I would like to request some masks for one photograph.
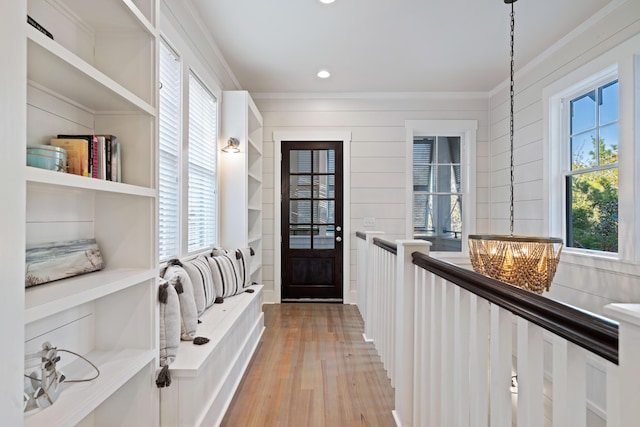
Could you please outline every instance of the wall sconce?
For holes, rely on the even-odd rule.
[[[222,149],[223,152],[232,153],[236,153],[240,152],[239,146],[240,142],[237,138],[231,137],[230,137],[228,141],[226,146]]]

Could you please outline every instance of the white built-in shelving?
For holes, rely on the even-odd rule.
[[[262,167],[263,163],[262,140],[262,117],[248,91],[223,91],[221,124],[221,143],[223,147],[231,136],[240,140],[239,153],[220,153],[221,220],[224,225],[221,230],[221,244],[225,247],[252,247],[255,252],[252,262],[252,281],[259,283],[262,282],[262,205]]]
[[[108,134],[117,136],[122,148],[122,182],[112,182],[24,166],[26,210],[25,245],[95,237],[106,265],[103,270],[25,289],[24,308],[25,353],[38,351],[44,341],[83,355],[100,368],[100,377],[90,382],[65,384],[60,398],[50,407],[25,414],[24,425],[31,426],[159,425],[158,392],[154,382],[158,366],[157,239],[157,19],[159,7],[157,0],[25,0],[27,14],[54,35],[53,40],[26,23],[26,144],[45,144],[58,134]],[[89,365],[72,355],[61,353],[60,365],[68,379],[91,377],[93,373]]]

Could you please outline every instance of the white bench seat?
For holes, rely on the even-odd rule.
[[[198,326],[196,336],[209,338],[209,343],[202,345],[195,345],[191,342],[181,341],[176,360],[170,366],[172,382],[170,386],[160,389],[160,402],[161,426],[169,427],[216,426],[220,424],[262,335],[264,328],[264,315],[262,311],[263,285],[252,285],[253,293],[242,293],[225,299],[222,304],[214,304],[200,318],[201,322]]]

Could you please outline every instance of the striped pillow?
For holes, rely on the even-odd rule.
[[[183,263],[183,267],[187,272],[192,282],[194,291],[194,297],[199,315],[214,304],[217,295],[213,281],[210,267],[206,257],[201,255],[194,259]]]
[[[240,273],[240,279],[242,286],[246,288],[252,284],[251,277],[251,258],[255,253],[251,247],[247,247],[234,250],[227,250],[220,248],[214,248],[211,253],[211,256],[228,255],[235,259]]]
[[[253,250],[249,247],[245,248],[241,248],[236,250],[236,256],[238,264],[239,264],[242,277],[242,283],[245,288],[252,284],[251,279],[251,258],[253,254]]]
[[[239,263],[237,262],[235,252],[214,256],[208,258],[210,268],[217,295],[224,298],[238,294],[244,291],[243,281]]]

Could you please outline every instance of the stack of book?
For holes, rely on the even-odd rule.
[[[122,182],[121,153],[121,149],[120,144],[115,136],[111,135],[58,135],[57,138],[51,138],[50,145],[64,148],[67,153],[67,172],[73,174],[118,182]]]

